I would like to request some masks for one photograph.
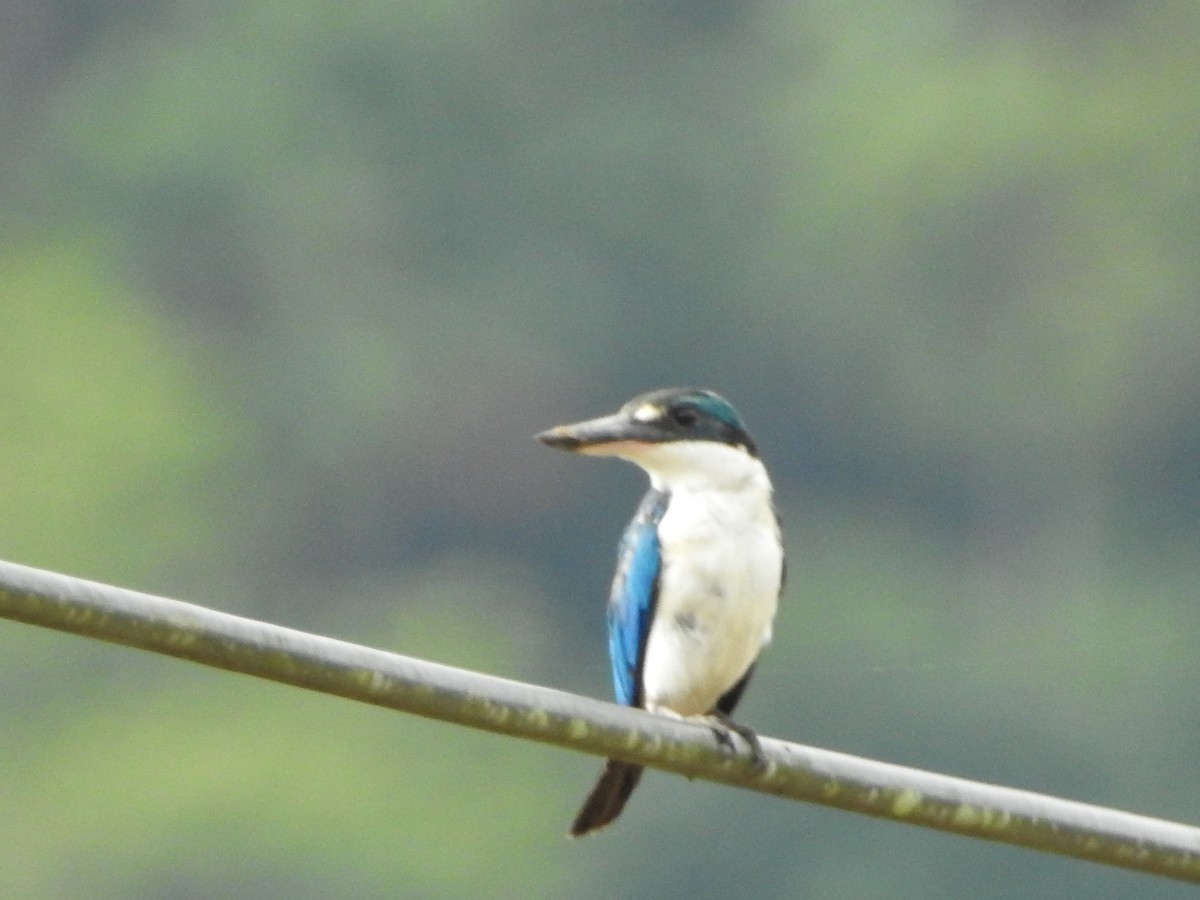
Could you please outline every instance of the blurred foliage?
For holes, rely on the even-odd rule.
[[[1200,184],[1195,175],[1198,10],[1183,2],[690,3],[288,2],[45,4],[14,0],[0,40],[0,190],[0,346],[8,375],[0,388],[0,556],[593,695],[608,691],[600,613],[617,535],[642,486],[638,473],[558,457],[531,443],[529,434],[664,384],[701,383],[727,392],[748,419],[775,475],[792,561],[788,598],[743,715],[767,734],[1194,822],[1200,511]],[[1183,887],[654,776],[612,833],[576,844],[560,837],[599,764],[11,625],[2,629],[0,890],[11,896],[772,896],[1175,897]]]
[[[8,512],[1,530],[5,552],[25,561],[126,578],[143,576],[156,561],[212,552],[216,522],[195,496],[199,481],[211,472],[234,437],[230,421],[206,403],[200,381],[186,364],[168,326],[130,296],[130,287],[111,275],[100,242],[79,238],[28,243],[17,237],[8,247],[12,252],[0,270],[0,353],[7,369],[0,396],[6,427],[0,446],[0,467],[10,476],[0,481],[0,502]]]

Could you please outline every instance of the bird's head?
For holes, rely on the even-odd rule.
[[[654,391],[633,398],[614,414],[556,427],[536,435],[537,439],[553,447],[590,456],[614,456],[631,461],[648,472],[656,486],[670,489],[685,483],[714,485],[739,480],[762,470],[755,445],[733,405],[713,391],[694,388],[673,388]]]

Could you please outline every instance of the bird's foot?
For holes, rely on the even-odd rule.
[[[715,712],[703,717],[713,732],[718,743],[732,752],[736,752],[736,745],[732,738],[734,732],[743,739],[749,747],[753,763],[757,770],[764,771],[768,766],[768,761],[757,734],[752,728],[735,722],[726,714],[719,712]]]
[[[767,770],[769,762],[756,732],[748,726],[735,722],[727,714],[717,711],[708,714],[694,715],[684,715],[665,707],[647,707],[650,711],[679,720],[690,721],[705,725],[712,731],[717,742],[732,755],[737,755],[737,744],[732,735],[736,733],[748,745],[754,767],[761,772]]]

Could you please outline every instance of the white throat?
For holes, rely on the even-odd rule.
[[[647,472],[654,488],[672,493],[703,490],[745,492],[751,495],[758,494],[768,501],[773,488],[762,462],[740,448],[709,441],[673,441],[664,443],[625,445],[619,455],[637,465]]]

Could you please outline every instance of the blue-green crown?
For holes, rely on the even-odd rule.
[[[657,390],[636,397],[625,404],[622,411],[632,418],[644,421],[652,420],[663,429],[662,440],[709,440],[744,448],[754,456],[758,453],[738,412],[725,398],[710,390],[695,388],[670,388]]]

